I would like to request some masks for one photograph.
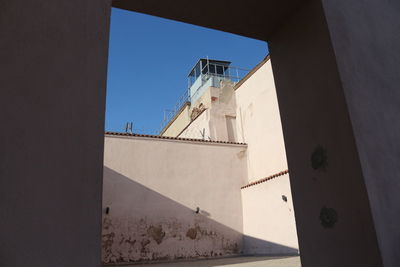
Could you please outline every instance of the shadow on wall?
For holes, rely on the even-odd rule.
[[[196,207],[187,207],[148,188],[105,166],[104,171],[102,242],[102,257],[103,263],[113,263],[169,260],[218,257],[243,254],[243,234],[209,218],[213,216],[206,211],[196,212]],[[263,247],[285,247],[278,244],[250,237],[245,237],[245,241],[248,238],[254,239]],[[208,197],[205,192],[204,197]]]
[[[216,267],[228,265],[229,266],[259,266],[263,266],[276,267],[280,266],[301,267],[300,260],[298,256],[276,256],[278,257],[270,256],[242,256],[238,257],[227,257],[215,259],[179,261],[177,262],[163,262],[153,263],[149,266],[148,263],[138,264],[132,264],[125,267],[163,267],[167,266],[172,267]],[[119,266],[117,264],[110,266]]]
[[[290,256],[295,255],[299,255],[299,249],[282,245],[253,237],[252,236],[244,235],[243,238],[243,254],[248,255],[264,255],[275,256],[273,255],[279,256],[286,255]]]

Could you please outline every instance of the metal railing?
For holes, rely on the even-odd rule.
[[[203,80],[212,77],[210,76],[217,77],[226,78],[236,83],[240,81],[249,71],[249,70],[233,66],[207,62],[203,68],[198,76],[193,80],[190,77],[189,80],[188,87],[190,88],[201,76]]]
[[[164,110],[164,117],[159,129],[159,134],[162,134],[163,131],[168,124],[177,114],[186,103],[191,101],[189,93],[191,87],[198,79],[202,79],[201,84],[196,90],[193,94],[194,96],[210,78],[215,77],[220,77],[218,78],[229,80],[235,83],[239,82],[249,71],[249,70],[244,69],[237,67],[230,66],[208,62],[201,71],[201,74],[195,81],[189,82],[189,88],[185,92],[179,99],[173,108],[174,109],[170,109]]]
[[[213,76],[227,78],[233,82],[235,83],[240,81],[249,71],[249,70],[233,66],[229,66],[213,63],[207,63],[204,67],[202,71],[202,73],[208,76]]]
[[[163,130],[168,124],[177,114],[180,110],[186,103],[190,102],[190,97],[187,89],[184,94],[179,98],[177,102],[174,106],[173,109],[170,109],[164,110],[164,115],[163,120],[160,126],[158,133],[161,134]]]

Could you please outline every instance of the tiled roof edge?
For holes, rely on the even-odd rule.
[[[246,185],[241,187],[241,189],[247,188],[252,186],[257,185],[261,183],[263,183],[267,181],[289,173],[289,171],[287,170],[280,172],[267,177],[250,183]]]
[[[240,143],[224,141],[215,141],[198,139],[190,138],[183,138],[173,137],[154,135],[150,135],[131,133],[112,132],[106,131],[105,134],[106,135],[134,137],[142,137],[158,139],[170,140],[185,141],[191,141],[203,143],[212,143],[223,144],[242,145],[248,145],[245,143]]]

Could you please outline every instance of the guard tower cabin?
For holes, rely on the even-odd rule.
[[[174,108],[164,112],[164,118],[160,128],[160,135],[176,137],[192,120],[192,110],[198,101],[210,87],[221,88],[223,82],[230,82],[237,83],[247,72],[247,70],[242,69],[231,66],[231,62],[229,61],[216,60],[200,58],[188,74],[188,87],[183,96],[179,99]]]
[[[235,71],[232,71],[230,67],[231,62],[227,61],[214,60],[201,58],[196,64],[190,72],[188,76],[188,93],[191,104],[193,105],[197,100],[204,92],[208,88],[211,86],[214,87],[219,87],[222,80],[239,80],[238,73],[230,73]]]

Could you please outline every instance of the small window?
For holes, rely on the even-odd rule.
[[[223,67],[224,66],[218,65],[216,67],[216,71],[218,75],[223,75],[224,74]]]
[[[216,72],[215,65],[213,64],[209,64],[209,73],[211,74],[215,74]]]
[[[195,70],[195,76],[196,78],[200,76],[200,62],[196,65]]]

